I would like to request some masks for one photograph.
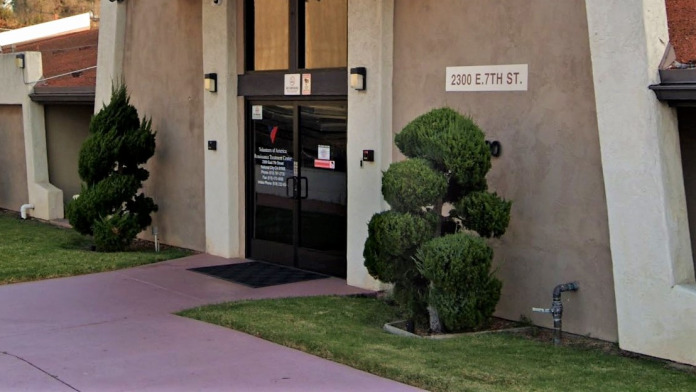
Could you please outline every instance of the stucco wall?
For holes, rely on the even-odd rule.
[[[46,134],[48,161],[49,181],[63,192],[63,201],[65,206],[72,200],[72,196],[80,193],[81,183],[78,172],[78,162],[80,148],[89,134],[89,125],[94,107],[86,105],[44,105],[45,112]]]
[[[22,114],[22,107],[19,105],[0,105],[0,208],[18,211],[21,205],[28,202],[28,191],[26,171],[26,159],[24,147],[24,138]]]
[[[145,184],[145,192],[153,197],[159,208],[152,223],[158,227],[161,242],[201,250],[205,249],[203,125],[202,11],[200,2],[187,0],[148,0],[123,3],[127,9],[123,72],[133,103],[141,114],[152,118],[152,127],[157,133],[155,155],[146,166],[151,172],[150,178]]]
[[[25,177],[27,185],[28,199],[24,202],[30,204],[34,207],[28,212],[31,216],[47,220],[63,218],[63,212],[62,191],[49,183],[43,106],[32,101],[29,96],[34,84],[43,75],[41,56],[41,52],[25,52],[24,68],[20,69],[15,64],[15,53],[0,54],[0,105],[20,105],[22,113],[23,146],[25,157]]]
[[[348,185],[347,280],[348,284],[369,289],[380,289],[380,283],[371,277],[364,265],[363,248],[368,234],[367,225],[374,213],[389,208],[381,194],[381,182],[382,172],[387,169],[391,162],[392,148],[392,120],[394,20],[394,0],[349,0],[348,5],[348,67],[363,66],[368,70],[367,89],[359,91],[349,88],[348,97],[347,149],[350,164],[347,169]],[[353,160],[362,157],[362,149],[375,149],[374,162],[365,162],[360,166]]]
[[[504,0],[493,2],[450,0],[427,2],[400,0],[395,3],[394,92],[394,131],[398,131],[416,116],[432,108],[447,105],[472,116],[486,133],[488,140],[498,140],[502,145],[502,156],[493,160],[493,167],[488,176],[490,189],[513,201],[511,223],[503,239],[493,241],[497,274],[503,281],[502,297],[496,315],[517,320],[523,313],[540,325],[551,326],[552,321],[548,314],[532,314],[531,307],[550,307],[552,289],[556,284],[577,280],[582,288],[576,293],[564,294],[564,330],[610,340],[618,339],[606,207],[595,108],[587,24],[584,2],[551,2],[543,0]],[[529,64],[529,89],[525,92],[445,92],[445,67],[494,64]],[[395,148],[394,159],[402,158]]]
[[[660,82],[657,69],[668,41],[665,0],[646,0],[638,2],[619,0],[586,0],[598,124],[606,192],[620,347],[627,350],[696,365],[696,288],[690,242],[676,112],[660,101],[646,86]]]

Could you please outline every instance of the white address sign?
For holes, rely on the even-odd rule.
[[[446,67],[446,91],[528,91],[528,64],[514,64],[512,65],[493,65]]]

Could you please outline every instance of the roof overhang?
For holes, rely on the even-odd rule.
[[[674,107],[696,107],[696,68],[672,68],[673,64],[676,64],[676,56],[671,44],[668,44],[665,53],[661,62],[659,72],[661,83],[659,84],[650,85],[649,88],[654,91],[659,100],[665,102]]]
[[[85,87],[62,87],[36,86],[33,92],[29,95],[32,101],[43,104],[63,104],[86,105],[93,105],[95,100],[95,86]]]

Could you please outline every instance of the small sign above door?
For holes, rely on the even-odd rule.
[[[262,120],[263,118],[263,106],[261,105],[252,105],[252,120]]]
[[[311,76],[313,76],[309,73],[304,73],[306,74],[302,74],[302,95],[310,95],[312,94],[311,89]]]
[[[301,91],[301,74],[284,74],[284,95],[300,95]]]

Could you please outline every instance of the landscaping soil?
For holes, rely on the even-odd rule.
[[[696,63],[696,1],[692,0],[666,0],[668,22],[670,41],[675,50],[677,61],[684,63]]]
[[[151,251],[155,249],[154,242],[147,240],[140,239],[136,238],[132,242],[128,248],[129,251]],[[192,252],[192,254],[197,253],[191,250],[173,246],[160,243],[159,242],[160,252],[169,249],[180,249]]]

